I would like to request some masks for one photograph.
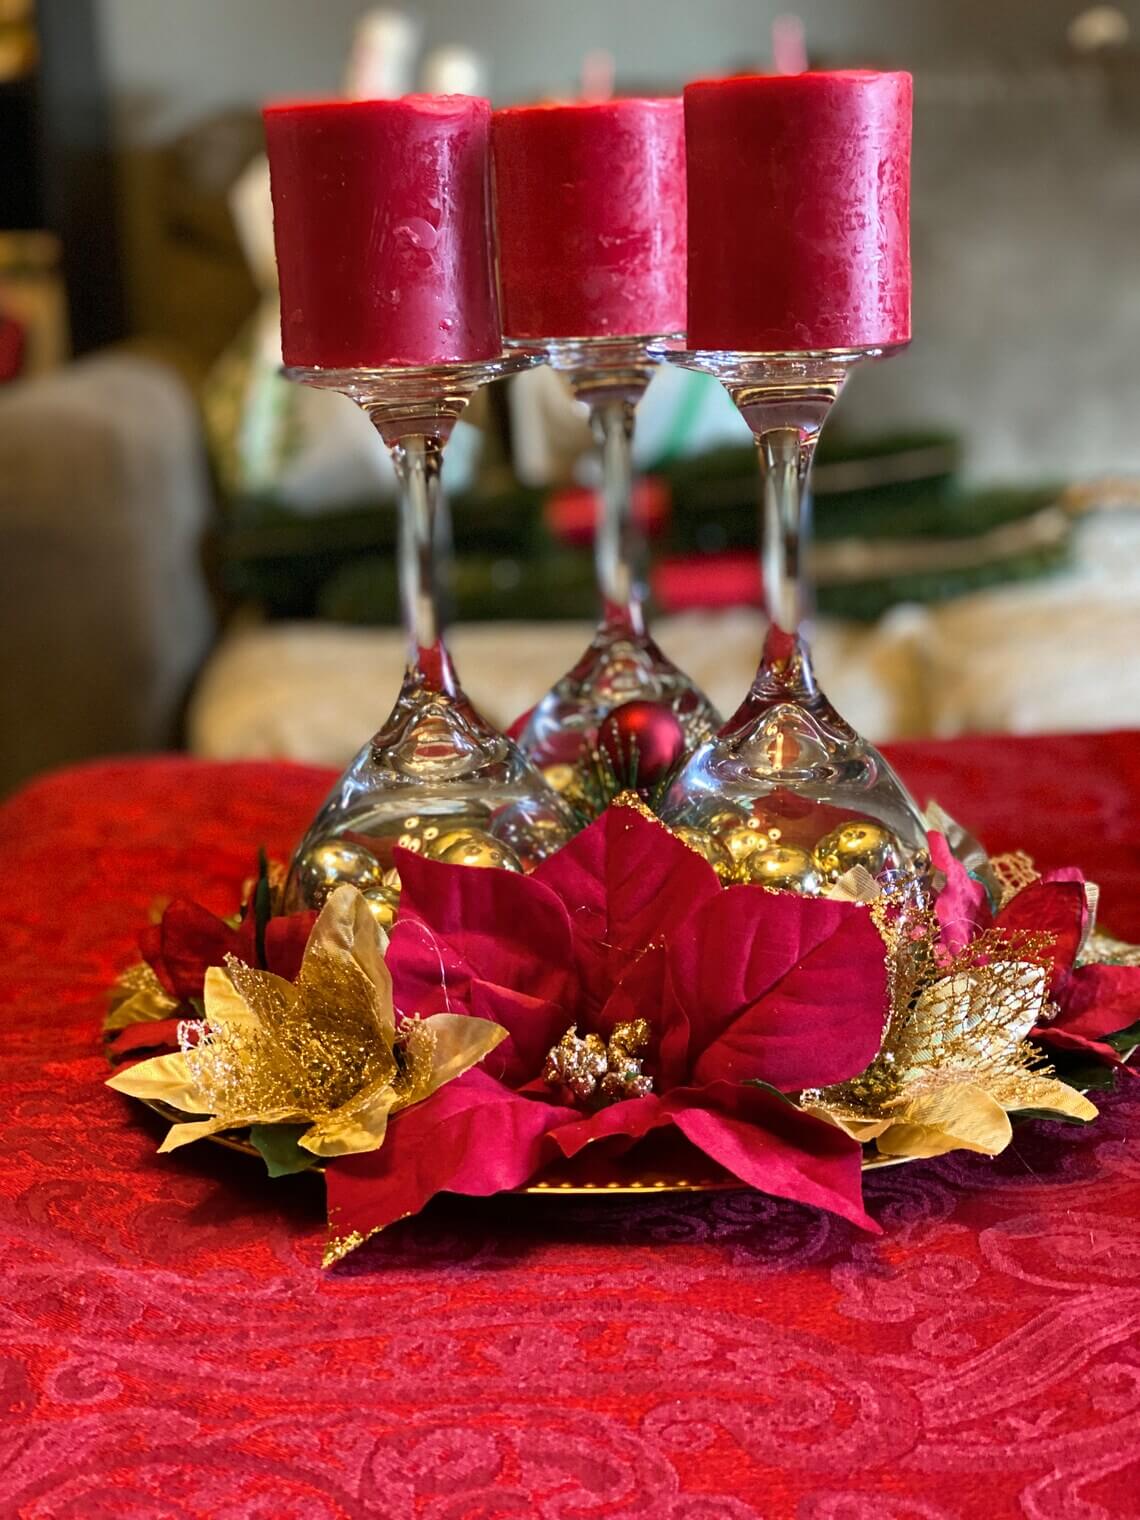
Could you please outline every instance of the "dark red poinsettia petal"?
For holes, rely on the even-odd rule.
[[[565,1157],[573,1157],[587,1145],[615,1137],[638,1140],[653,1129],[673,1122],[670,1109],[658,1095],[651,1094],[606,1106],[592,1114],[578,1115],[574,1121],[560,1125],[552,1131],[551,1139]]]
[[[1043,1025],[1033,1029],[1030,1034],[1034,1042],[1046,1048],[1086,1055],[1108,1065],[1123,1065],[1119,1053],[1109,1044],[1091,1039],[1051,1025]]]
[[[667,1031],[669,1020],[676,1005],[667,995],[668,957],[666,947],[660,943],[647,948],[629,967],[610,991],[600,1011],[591,1019],[590,1027],[608,1041],[616,1025],[640,1019],[646,1019],[651,1027],[651,1042],[641,1056],[660,1073],[659,1048],[663,1032]]]
[[[167,992],[180,999],[202,998],[206,969],[224,963],[225,956],[232,953],[249,962],[253,962],[252,925],[242,927],[245,933],[235,930],[204,907],[187,899],[176,899],[167,906],[160,924],[144,931],[139,940],[141,952],[150,964]]]
[[[483,1069],[512,1087],[521,1086],[538,1078],[548,1052],[576,1021],[575,1010],[551,1001],[530,997],[524,992],[479,980],[471,980],[463,1012],[497,1023],[508,1030],[508,1037],[484,1058]]]
[[[455,1012],[465,1007],[472,978],[521,991],[530,997],[573,1007],[578,993],[568,913],[559,898],[535,878],[503,870],[481,870],[429,860],[409,851],[396,851],[402,885],[400,915],[391,935],[387,961],[393,975],[398,1005],[425,1011],[424,1002],[439,995],[442,955],[448,1003]]]
[[[402,1111],[390,1121],[384,1144],[376,1151],[339,1158],[329,1164],[326,1175],[330,1235],[340,1239],[355,1232],[363,1236],[421,1210],[432,1197],[444,1191],[471,1196],[485,1196],[523,1185],[551,1158],[544,1139],[550,1130],[577,1117],[574,1111],[516,1095],[476,1067],[440,1089],[427,1100]]]
[[[770,1091],[721,1083],[695,1096],[679,1090],[667,1099],[676,1125],[691,1143],[746,1184],[769,1194],[830,1211],[873,1233],[881,1233],[880,1226],[865,1213],[862,1197],[862,1148],[835,1127],[805,1114]]]
[[[138,934],[137,941],[140,954],[155,973],[164,990],[173,997],[174,992],[169,973],[165,966],[162,955],[162,935],[161,922],[146,925]]]
[[[620,1137],[635,1142],[661,1126],[675,1125],[695,1147],[748,1185],[767,1193],[828,1209],[873,1232],[879,1230],[863,1209],[861,1186],[861,1147],[838,1129],[803,1113],[774,1093],[753,1087],[720,1082],[704,1089],[679,1089],[660,1098],[655,1094],[618,1103],[553,1129],[549,1138],[566,1157],[573,1157],[588,1145]]]
[[[1051,951],[1053,966],[1050,982],[1050,994],[1055,994],[1062,980],[1068,973],[1082,943],[1087,923],[1087,907],[1084,886],[1078,882],[1036,881],[1025,887],[1012,898],[994,919],[994,928],[1006,931],[1045,931],[1055,937]]]
[[[931,832],[928,837],[932,863],[945,877],[946,884],[935,901],[935,913],[941,928],[943,945],[953,955],[958,954],[970,939],[991,925],[992,911],[985,887],[972,877],[953,853],[942,833]]]
[[[662,943],[685,924],[699,904],[716,898],[723,889],[710,865],[662,826],[627,806],[613,806],[556,854],[541,862],[532,877],[558,895],[566,906],[574,936],[578,975],[583,983],[585,1000],[597,1012],[632,961],[650,942]]]
[[[108,1042],[108,1053],[113,1062],[118,1063],[162,1052],[173,1052],[180,1049],[178,1031],[183,1021],[182,1016],[168,1019],[145,1021],[129,1025],[116,1033]]]
[[[299,973],[307,943],[318,916],[316,910],[270,918],[266,925],[264,937],[265,969],[288,981],[294,981]]]
[[[1049,1031],[1062,1031],[1094,1040],[1118,1033],[1140,1020],[1140,968],[1105,964],[1091,964],[1075,969],[1063,978],[1056,995],[1058,1014],[1045,1028]]]
[[[787,1092],[841,1081],[865,1069],[880,1047],[887,1010],[886,946],[867,909],[853,904],[767,892],[757,887],[741,886],[722,890],[718,899],[700,909],[669,945],[669,987],[673,1008],[665,1011],[667,1031],[679,1021],[673,1009],[682,1009],[691,1029],[685,1057],[663,1043],[663,1062],[673,1062],[673,1074],[688,1071],[696,1083],[760,1079]]]

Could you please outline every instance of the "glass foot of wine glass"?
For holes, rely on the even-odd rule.
[[[691,755],[665,794],[660,813],[672,827],[695,831],[691,838],[727,879],[756,882],[809,895],[823,894],[853,866],[862,866],[886,888],[925,882],[929,869],[925,831],[919,810],[888,763],[839,713],[820,690],[813,671],[807,632],[809,597],[803,560],[809,531],[808,482],[814,443],[852,365],[877,350],[773,355],[715,353],[673,354],[674,360],[716,374],[728,388],[756,438],[762,489],[761,531],[764,591],[769,627],[757,675],[739,710]]]
[[[409,649],[408,668],[392,714],[339,779],[295,852],[286,888],[287,907],[318,906],[336,885],[349,881],[363,891],[380,923],[394,921],[401,886],[393,854],[397,845],[452,863],[526,871],[568,839],[575,825],[571,813],[519,748],[477,713],[463,691],[443,639],[435,585],[436,522],[440,506],[442,455],[452,428],[470,396],[484,381],[534,361],[518,354],[489,363],[386,370],[290,371],[291,378],[347,393],[367,412],[391,450],[400,492],[399,564],[402,608]]]
[[[542,767],[587,763],[601,723],[613,708],[634,700],[652,701],[671,709],[681,724],[687,748],[693,748],[719,725],[720,717],[694,682],[662,652],[646,628],[642,541],[633,516],[632,440],[636,407],[660,359],[651,351],[663,338],[623,337],[550,339],[538,345],[550,365],[565,376],[576,398],[587,407],[603,467],[595,535],[596,576],[603,612],[594,636],[581,658],[534,707],[519,738],[522,748]]]

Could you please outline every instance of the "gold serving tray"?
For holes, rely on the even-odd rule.
[[[552,1166],[537,1180],[513,1191],[519,1194],[546,1196],[621,1196],[655,1194],[690,1194],[749,1190],[745,1183],[707,1162],[707,1169],[694,1170],[692,1151],[678,1146],[678,1160],[672,1165],[666,1151],[658,1165],[650,1169],[635,1158],[607,1155],[588,1149],[573,1159]],[[260,1159],[258,1151],[239,1131],[206,1137],[209,1142],[243,1156]],[[911,1157],[885,1157],[865,1148],[863,1159],[863,1171],[879,1170],[916,1159]],[[183,1122],[188,1116],[155,1100],[139,1099],[145,1106],[168,1122]],[[318,1159],[308,1171],[324,1172],[324,1163]]]

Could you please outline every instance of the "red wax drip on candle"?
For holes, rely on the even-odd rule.
[[[627,99],[615,101],[517,107],[495,112],[492,125],[496,214],[505,334],[516,339],[659,335],[683,331],[685,324],[685,197],[683,109],[680,99]]]
[[[768,352],[891,345],[910,337],[909,185],[912,99],[911,76],[901,73],[839,72],[739,78],[694,83],[685,89],[689,222],[688,342],[692,348]]]
[[[428,365],[487,360],[501,353],[501,334],[494,279],[489,212],[489,102],[462,96],[410,96],[405,99],[270,106],[264,112],[273,194],[275,239],[281,291],[283,355],[287,365],[337,368]]]

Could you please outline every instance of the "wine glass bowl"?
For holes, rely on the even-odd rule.
[[[393,921],[400,885],[394,855],[397,846],[461,864],[525,871],[570,838],[574,816],[518,747],[479,714],[462,689],[443,636],[435,585],[435,522],[441,501],[443,453],[454,424],[479,385],[534,363],[533,355],[521,351],[490,361],[446,365],[342,370],[303,368],[286,371],[297,382],[342,391],[367,413],[391,451],[400,492],[399,578],[409,663],[392,712],[339,779],[294,854],[285,893],[289,907],[316,907],[343,880],[362,888],[381,924]]]
[[[853,366],[886,352],[876,347],[766,354],[672,349],[661,352],[672,362],[713,374],[725,385],[755,437],[761,485],[761,552],[768,627],[757,675],[742,703],[720,730],[692,753],[664,795],[660,811],[665,822],[723,846],[729,860],[714,852],[721,874],[733,880],[752,880],[813,895],[827,891],[846,871],[859,864],[886,887],[908,880],[923,881],[930,867],[921,813],[888,763],[838,712],[818,686],[812,664],[809,635],[811,601],[805,554],[810,528],[810,467],[818,436]]]
[[[587,408],[600,457],[602,476],[595,536],[595,565],[601,612],[596,631],[581,658],[533,707],[520,736],[520,745],[541,766],[587,764],[603,720],[617,707],[634,700],[652,701],[672,711],[682,726],[688,748],[694,748],[719,725],[720,717],[701,691],[660,649],[646,626],[642,538],[633,514],[632,441],[636,408],[660,360],[657,351],[666,339],[648,336],[609,336],[547,340],[539,345],[547,363],[565,377],[576,398]]]

